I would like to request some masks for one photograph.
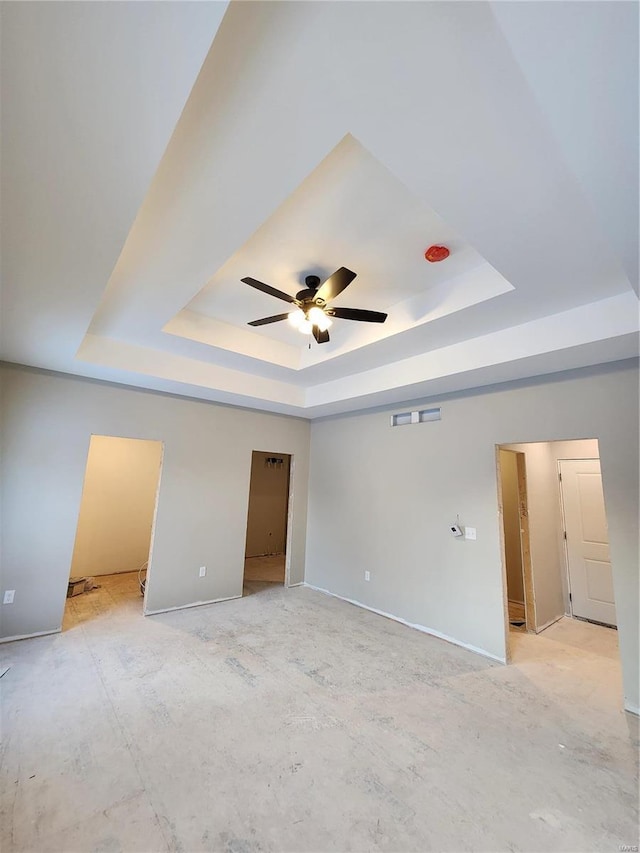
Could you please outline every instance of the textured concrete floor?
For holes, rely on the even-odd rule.
[[[105,580],[103,589],[76,600],[64,634],[0,646],[1,660],[12,667],[3,677],[0,847],[4,853],[19,851],[229,851],[545,851],[617,851],[622,844],[637,844],[637,720],[620,711],[620,675],[615,653],[615,633],[565,620],[540,636],[512,635],[513,666],[505,667],[320,593],[266,584],[241,600],[143,618],[134,576],[129,597],[122,586],[111,595]]]

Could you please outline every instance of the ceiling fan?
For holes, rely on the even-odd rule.
[[[319,344],[329,342],[329,329],[333,318],[367,322],[382,323],[387,319],[387,314],[370,310],[335,307],[328,307],[328,303],[341,293],[355,278],[357,274],[344,267],[340,267],[323,284],[317,275],[308,275],[305,279],[306,288],[298,292],[294,297],[251,277],[242,278],[241,281],[265,293],[292,304],[296,307],[289,312],[251,321],[247,325],[260,326],[288,319],[292,325],[304,334],[312,334]]]

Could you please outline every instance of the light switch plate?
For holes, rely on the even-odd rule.
[[[477,536],[476,535],[476,528],[472,527],[465,527],[465,538],[471,540],[476,540]]]
[[[14,603],[15,590],[6,590],[4,593],[3,604],[10,604]]]
[[[206,576],[206,566],[201,566],[199,570],[199,577],[202,578]]]

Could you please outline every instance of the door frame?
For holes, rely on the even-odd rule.
[[[504,508],[502,488],[502,473],[500,459],[500,450],[515,454],[518,480],[518,495],[520,530],[525,616],[525,629],[527,633],[535,633],[536,624],[535,609],[535,592],[531,556],[527,486],[526,479],[526,457],[524,451],[517,451],[500,444],[495,445],[498,501],[499,530],[503,588],[503,603],[506,655],[507,663],[511,660],[509,637],[510,631],[506,558],[506,550],[504,524]]]
[[[564,499],[563,484],[561,473],[561,459],[557,459],[557,469],[559,490],[560,510],[561,515],[563,536],[562,549],[565,577],[568,594],[568,602],[569,616],[574,619],[571,583],[571,578],[569,568],[568,552],[566,530],[565,505]]]
[[[154,512],[151,530],[149,554],[148,555],[143,598],[143,616],[148,615],[147,607],[147,603],[151,573],[153,550],[155,541],[156,525],[163,468],[165,449],[165,445],[164,441],[158,439],[161,446],[161,450],[155,501]]]
[[[246,517],[248,526],[249,505],[251,489],[251,467],[254,452],[285,456],[289,457],[289,472],[285,535],[285,571],[283,583],[283,588],[291,587],[290,580],[291,554],[290,541],[293,533],[294,481],[295,453],[284,451],[263,450],[255,447],[250,451],[249,480],[247,494],[247,506]],[[244,597],[244,579],[246,554],[246,532],[245,534],[245,549],[243,553],[242,572],[242,589],[240,597]]]
[[[285,570],[284,587],[288,588],[290,584],[291,551],[290,542],[293,530],[293,494],[294,472],[295,458],[293,453],[288,454],[290,460],[289,469],[288,497],[287,504],[287,519],[285,535]]]
[[[165,443],[162,439],[137,436],[120,435],[91,432],[89,437],[84,466],[82,487],[74,537],[74,548],[78,532],[83,499],[92,437],[123,439],[133,441],[153,441],[160,444],[160,457],[154,501],[154,510],[151,528],[147,561],[145,588],[142,603],[142,616],[147,616],[147,600],[152,563],[152,554],[156,530],[156,526],[165,450]],[[64,611],[67,605],[66,594],[63,612],[63,622],[64,620]]]

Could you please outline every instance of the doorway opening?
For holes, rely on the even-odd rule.
[[[92,435],[87,458],[82,495],[68,585],[63,630],[68,630],[91,619],[125,609],[143,610],[158,496],[163,450],[162,441]]]
[[[289,510],[291,489],[291,455],[282,453],[253,451],[252,456],[247,518],[243,588],[244,595],[287,584],[287,550],[290,516]]]
[[[502,520],[509,629],[520,631],[534,630],[535,622],[535,604],[533,589],[529,533],[525,454],[521,451],[499,448],[499,458],[502,502]]]
[[[531,646],[531,638],[542,637],[550,643],[561,644],[614,660],[619,668],[615,605],[606,513],[597,439],[498,445],[497,450],[498,486],[502,544],[506,634],[508,661],[521,661],[526,654],[540,655],[541,645]],[[547,651],[552,656],[554,647],[549,645]]]

